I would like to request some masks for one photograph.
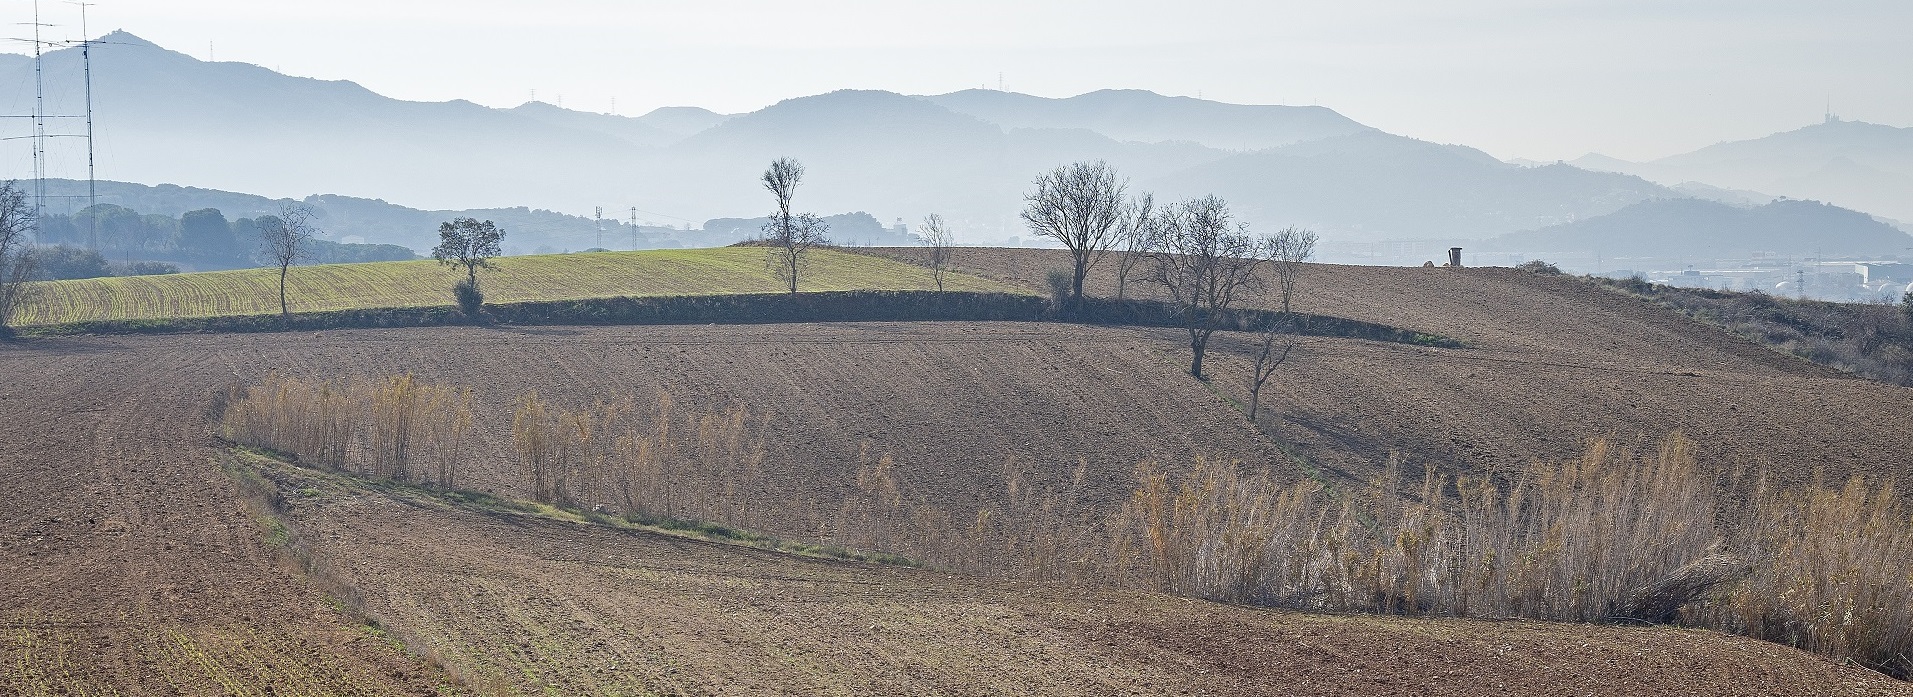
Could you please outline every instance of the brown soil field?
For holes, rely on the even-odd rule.
[[[1265,407],[1274,413],[1265,427],[1325,469],[1363,480],[1393,458],[1408,475],[1419,476],[1426,465],[1472,470],[1496,470],[1577,456],[1589,438],[1606,436],[1647,448],[1670,431],[1681,430],[1696,442],[1701,462],[1722,471],[1765,471],[1784,484],[1805,484],[1819,475],[1835,481],[1860,473],[1896,483],[1899,491],[1913,495],[1913,391],[1861,380],[1773,351],[1638,300],[1569,278],[1498,268],[1416,268],[1307,265],[1293,305],[1297,311],[1363,320],[1460,339],[1468,346],[1454,350],[1374,342],[1309,338],[1264,391]],[[1068,254],[1060,250],[956,249],[953,263],[960,270],[1037,286],[1051,268],[1067,268]],[[1207,368],[1216,391],[1244,401],[1252,347],[1243,335],[1221,333]],[[1085,285],[1097,296],[1114,296],[1114,256],[1093,268]],[[1126,295],[1155,297],[1149,285],[1132,281]],[[922,252],[908,248],[872,251],[910,259]]]
[[[829,501],[845,487],[860,446],[893,454],[914,495],[960,508],[1000,497],[1005,460],[1015,457],[1031,476],[1061,482],[1082,461],[1093,500],[1124,496],[1135,461],[1221,454],[1293,474],[1275,448],[1216,392],[1181,375],[1174,330],[1007,323],[877,324],[504,329],[442,328],[271,334],[41,339],[0,346],[0,424],[0,692],[15,694],[416,694],[480,692],[572,694],[1913,694],[1913,686],[1775,645],[1681,629],[1311,615],[806,558],[609,528],[426,506],[367,489],[297,495],[288,520],[327,575],[318,584],[268,542],[277,535],[222,466],[210,415],[219,394],[276,370],[314,378],[404,373],[477,389],[480,433],[495,454],[510,446],[510,405],[527,389],[571,405],[669,390],[687,405],[751,405],[771,427],[764,486],[798,501]],[[1316,268],[1304,309],[1447,334],[1471,343],[1455,350],[1313,338],[1277,387],[1278,432],[1319,461],[1359,477],[1398,449],[1404,461],[1487,466],[1574,453],[1584,437],[1610,432],[1643,439],[1682,427],[1716,460],[1905,474],[1907,391],[1837,377],[1622,298],[1508,271]],[[514,494],[511,474],[493,459],[470,470],[474,487]],[[1027,274],[1008,274],[980,252],[960,259],[981,272],[1039,279],[1051,256],[1026,255]],[[366,628],[328,593],[345,593],[386,629]],[[1211,386],[1226,395],[1238,364],[1223,358]]]

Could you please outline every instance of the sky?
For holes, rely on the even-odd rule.
[[[424,101],[465,100],[505,108],[536,98],[579,110],[636,115],[657,107],[691,105],[728,113],[750,111],[784,99],[851,87],[930,95],[980,86],[1058,98],[1106,88],[1135,88],[1237,103],[1322,105],[1390,133],[1480,148],[1499,157],[1552,161],[1594,152],[1640,161],[1820,122],[1829,104],[1844,118],[1913,127],[1913,3],[1905,0],[1349,0],[1338,2],[1067,0],[968,0],[964,2],[829,0],[656,2],[621,0],[100,0],[87,10],[91,35],[119,28],[194,57],[254,63],[292,75],[350,80],[391,97]],[[47,38],[78,38],[79,12],[74,3],[40,0]],[[0,0],[0,22],[31,22],[32,0]],[[23,54],[29,46],[13,40],[0,48]]]

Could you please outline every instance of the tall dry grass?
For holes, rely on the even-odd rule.
[[[1392,476],[1337,490],[1315,481],[1285,482],[1226,458],[1198,458],[1185,467],[1140,463],[1131,495],[1112,510],[1085,494],[1086,460],[1062,478],[1016,458],[1003,463],[1000,490],[981,507],[956,508],[906,476],[904,464],[867,441],[845,466],[840,496],[803,501],[765,476],[765,419],[742,406],[713,410],[682,409],[669,394],[569,407],[524,394],[513,413],[511,456],[532,499],[640,517],[704,520],[742,528],[809,532],[817,541],[897,554],[940,568],[1029,579],[1117,585],[1227,601],[1315,610],[1596,622],[1677,621],[1787,644],[1913,678],[1913,514],[1891,489],[1860,479],[1785,490],[1760,477],[1724,478],[1697,465],[1693,444],[1677,433],[1642,451],[1597,438],[1573,461],[1534,464],[1499,476],[1447,475],[1430,468],[1414,479]],[[471,391],[424,384],[408,376],[361,382],[316,382],[277,375],[235,394],[223,419],[227,437],[365,474],[451,488],[462,459],[474,456]]]
[[[1878,486],[1858,476],[1839,486],[1822,483],[1793,491],[1762,484],[1753,499],[1757,522],[1741,535],[1742,543],[1757,560],[1749,580],[1700,614],[1705,625],[1840,658],[1848,658],[1904,679],[1913,679],[1913,511],[1900,501],[1891,485]]]
[[[424,384],[409,374],[371,381],[308,380],[274,372],[260,384],[238,389],[229,397],[221,425],[224,436],[233,441],[297,455],[312,462],[369,476],[448,488],[456,487],[460,464],[474,450],[472,394],[469,389]]]
[[[1656,452],[1636,455],[1597,439],[1577,461],[1532,467],[1502,481],[1476,476],[1447,477],[1429,469],[1413,488],[1383,478],[1337,496],[1315,481],[1289,486],[1261,474],[1245,474],[1236,462],[1200,460],[1177,482],[1155,464],[1139,469],[1139,485],[1111,527],[1116,556],[1138,559],[1131,572],[1161,590],[1223,600],[1317,609],[1487,617],[1525,617],[1596,622],[1610,617],[1631,593],[1714,551],[1719,540],[1713,521],[1716,492],[1699,473],[1686,439],[1672,436]]]
[[[1595,622],[1676,621],[1782,643],[1866,665],[1899,677],[1913,677],[1913,513],[1887,488],[1860,479],[1787,491],[1761,482],[1748,503],[1735,503],[1718,474],[1701,471],[1688,440],[1676,433],[1648,452],[1632,452],[1606,440],[1592,440],[1580,458],[1562,463],[1538,463],[1502,479],[1427,473],[1416,487],[1381,480],[1340,493],[1314,482],[1286,485],[1224,460],[1200,460],[1179,478],[1150,463],[1140,467],[1135,493],[1107,523],[1110,566],[1101,575],[1159,590],[1220,600],[1319,610]]]
[[[761,467],[766,454],[761,419],[741,405],[715,411],[685,410],[669,394],[660,392],[652,402],[641,405],[632,399],[598,403],[574,409],[550,405],[531,392],[521,399],[513,418],[513,444],[532,498],[547,503],[587,507],[653,517],[703,520],[741,526],[758,522],[749,490],[762,484]]]

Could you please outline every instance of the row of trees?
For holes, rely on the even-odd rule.
[[[1107,253],[1116,252],[1116,298],[1123,300],[1129,283],[1138,273],[1163,294],[1185,328],[1191,355],[1188,373],[1204,380],[1203,363],[1212,335],[1234,321],[1232,309],[1247,299],[1262,295],[1281,308],[1281,313],[1258,327],[1260,339],[1249,384],[1251,420],[1258,414],[1260,390],[1294,349],[1297,324],[1290,310],[1303,263],[1312,257],[1317,236],[1312,232],[1290,226],[1271,235],[1256,235],[1235,218],[1226,202],[1212,194],[1158,206],[1152,194],[1128,195],[1128,182],[1103,160],[1063,165],[1036,177],[1021,217],[1035,235],[1056,241],[1070,252],[1072,262],[1064,304],[1079,311],[1085,304],[1084,283],[1089,272]]]
[[[1282,312],[1262,325],[1249,383],[1251,420],[1258,414],[1261,389],[1294,351],[1297,328],[1291,306],[1303,263],[1312,257],[1317,238],[1312,231],[1290,227],[1269,235],[1256,235],[1234,217],[1226,201],[1212,195],[1192,198],[1158,207],[1152,194],[1128,195],[1128,182],[1103,160],[1063,165],[1037,176],[1020,217],[1035,235],[1056,241],[1070,252],[1072,262],[1066,281],[1058,280],[1064,312],[1080,312],[1085,304],[1084,283],[1091,269],[1109,253],[1116,252],[1116,299],[1123,300],[1131,280],[1139,274],[1164,294],[1185,328],[1191,353],[1189,374],[1204,380],[1203,362],[1213,334],[1235,320],[1231,309],[1251,296],[1267,296]],[[812,214],[794,212],[791,201],[806,171],[797,160],[787,157],[774,160],[759,179],[777,206],[762,230],[769,268],[789,292],[797,293],[808,250],[828,243],[828,226]],[[955,238],[945,219],[933,212],[923,220],[917,237],[930,249],[926,260],[935,286],[941,292]]]
[[[114,204],[98,204],[70,214],[44,214],[35,225],[37,244],[90,251],[104,260],[170,262],[205,270],[253,267],[262,262],[256,251],[256,241],[269,231],[284,224],[284,208],[300,208],[307,219],[315,218],[315,212],[302,204],[289,204],[277,213],[229,220],[220,209],[211,208],[189,211],[176,218],[158,214],[145,214]],[[411,250],[395,245],[345,244],[316,239],[311,241],[312,259],[323,264],[413,259]],[[73,268],[83,271],[91,267],[81,266]]]

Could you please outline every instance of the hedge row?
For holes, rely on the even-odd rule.
[[[422,327],[481,324],[510,325],[636,325],[907,321],[1064,321],[1112,325],[1181,326],[1174,308],[1160,302],[1089,299],[1079,308],[1059,313],[1049,301],[1035,296],[1001,293],[911,291],[843,291],[839,292],[744,294],[660,297],[619,297],[563,301],[524,302],[489,305],[477,322],[451,306],[369,309],[303,313],[152,320],[112,320],[21,328],[18,333],[31,336],[94,334],[132,334],[262,332],[365,328]],[[1462,345],[1451,339],[1353,319],[1296,313],[1293,320],[1302,334],[1451,347]],[[1282,313],[1258,310],[1230,311],[1224,328],[1250,330],[1280,319]]]

